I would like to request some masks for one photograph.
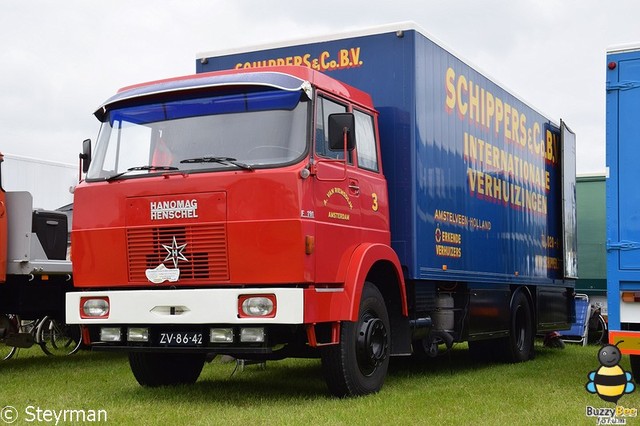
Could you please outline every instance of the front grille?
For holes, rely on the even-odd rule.
[[[155,269],[162,263],[168,268],[176,267],[180,270],[179,283],[186,284],[229,280],[226,228],[225,224],[209,224],[205,225],[129,228],[127,232],[127,244],[129,264],[129,281],[133,283],[149,283],[145,273],[147,269]],[[171,250],[175,252],[172,257]]]

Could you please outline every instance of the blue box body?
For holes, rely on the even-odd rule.
[[[383,167],[389,189],[392,244],[407,272],[407,278],[493,283],[566,284],[563,278],[562,188],[558,126],[486,77],[414,29],[405,29],[401,34],[394,31],[357,35],[237,53],[202,56],[196,63],[197,72],[276,65],[307,65],[370,94],[378,111]],[[496,126],[498,98],[501,104],[503,117]]]
[[[607,69],[606,122],[606,154],[609,176],[606,181],[606,230],[607,252],[607,287],[608,321],[610,330],[621,330],[621,291],[640,291],[640,191],[637,186],[640,181],[640,168],[638,162],[640,147],[638,140],[640,131],[640,47],[633,49],[608,52],[607,63],[616,65]],[[637,310],[637,315],[629,314],[622,322],[631,323],[640,323],[640,310]],[[630,303],[629,307],[639,304]]]

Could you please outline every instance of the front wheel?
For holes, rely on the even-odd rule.
[[[130,367],[134,376],[140,385],[148,387],[170,386],[184,384],[192,384],[196,382],[201,372],[205,362],[206,354],[194,353],[160,353],[138,352],[129,352],[129,359]]]
[[[345,322],[341,323],[340,344],[324,347],[321,353],[323,374],[331,393],[336,396],[341,397],[365,395],[379,391],[382,386],[388,369],[390,348],[390,327],[388,315],[383,297],[377,287],[368,281],[364,286],[359,308],[359,316],[357,322]]]

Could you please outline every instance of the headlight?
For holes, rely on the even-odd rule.
[[[81,318],[107,318],[110,310],[108,297],[82,297],[80,300],[81,310],[80,314]]]
[[[240,295],[238,302],[239,306],[238,313],[240,318],[253,317],[262,317],[271,318],[275,317],[276,311],[276,296],[271,294],[272,295]]]

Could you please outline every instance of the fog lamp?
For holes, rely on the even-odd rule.
[[[133,328],[128,328],[127,333],[127,341],[132,342],[148,342],[149,338],[149,329],[140,327],[131,327]]]
[[[232,328],[210,328],[210,342],[215,343],[233,343],[234,339],[234,333]]]
[[[265,341],[265,333],[264,328],[242,328],[240,334],[240,338],[241,342],[248,343],[261,343]]]
[[[100,341],[105,342],[121,342],[121,329],[118,327],[104,327],[100,329]]]

